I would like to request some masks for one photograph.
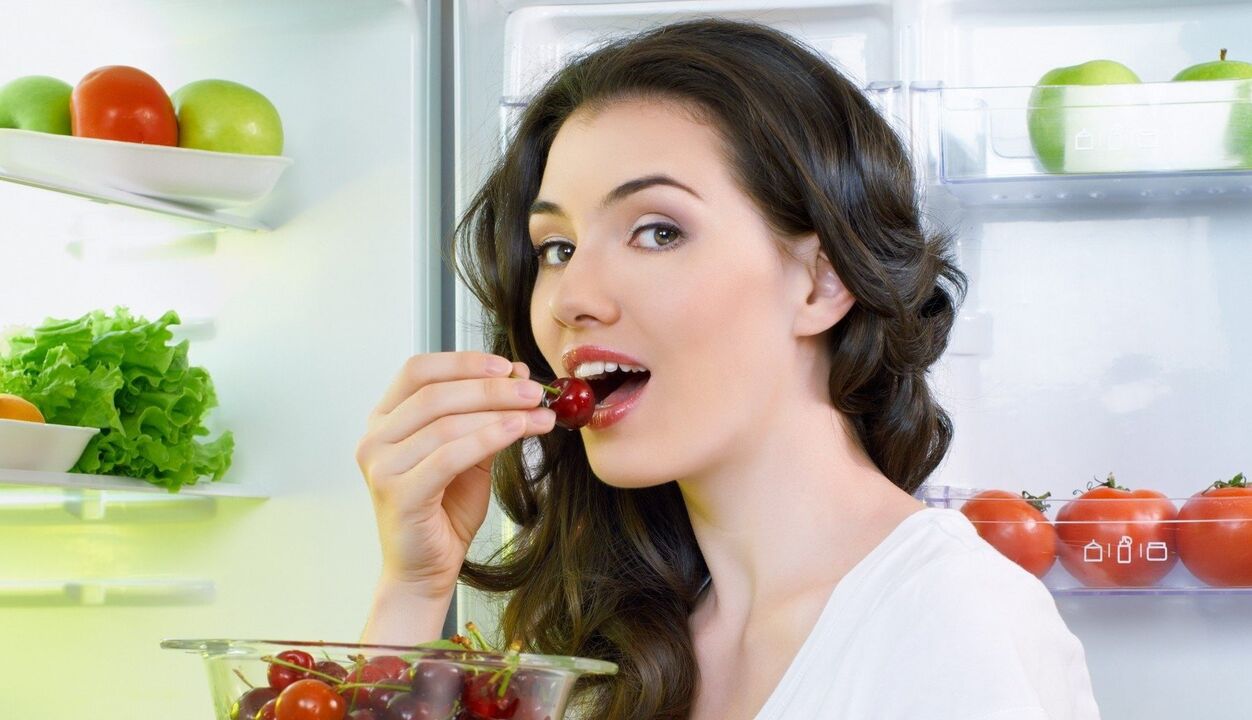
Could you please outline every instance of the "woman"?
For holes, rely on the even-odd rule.
[[[952,423],[930,394],[926,374],[945,346],[967,280],[949,259],[948,239],[922,231],[911,169],[898,138],[854,86],[814,52],[766,26],[704,19],[667,26],[597,50],[563,68],[531,101],[504,156],[471,204],[458,232],[457,269],[488,311],[490,353],[423,354],[410,359],[373,414],[356,454],[375,502],[384,566],[363,640],[409,644],[437,638],[456,582],[509,595],[500,628],[531,651],[603,658],[619,664],[619,675],[589,680],[579,694],[581,718],[767,720],[787,718],[1096,719],[1083,651],[1041,583],[983,542],[959,511],[927,508],[911,496],[949,449]],[[588,374],[601,402],[589,427],[557,430],[535,379]],[[499,503],[520,529],[510,547],[487,565],[462,561],[485,515],[493,478]]]

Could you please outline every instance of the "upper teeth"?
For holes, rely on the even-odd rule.
[[[639,366],[603,361],[593,361],[582,363],[574,369],[574,376],[585,379],[599,376],[609,372],[621,371],[630,372],[646,372],[646,368]]]

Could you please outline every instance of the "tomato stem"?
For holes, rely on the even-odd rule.
[[[1042,513],[1046,513],[1049,508],[1049,504],[1045,502],[1051,495],[1050,491],[1038,496],[1033,495],[1026,491],[1021,491],[1022,498],[1029,504]]]

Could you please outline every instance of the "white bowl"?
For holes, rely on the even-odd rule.
[[[214,152],[185,148],[116,141],[11,129],[0,129],[0,170],[34,180],[67,181],[83,188],[102,187],[198,207],[217,209],[255,202],[269,194],[282,174],[294,162],[287,157]]]
[[[91,438],[99,432],[97,428],[48,424],[6,419],[0,419],[0,468],[54,472],[67,472],[75,465]]]

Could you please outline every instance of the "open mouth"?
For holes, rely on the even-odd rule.
[[[597,407],[603,407],[613,405],[632,394],[649,381],[650,371],[625,371],[620,369],[606,372],[584,378],[592,389],[597,399]]]

